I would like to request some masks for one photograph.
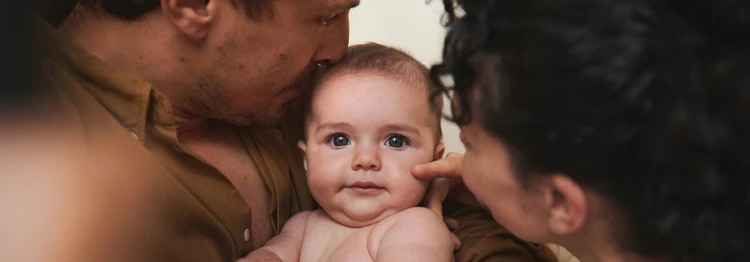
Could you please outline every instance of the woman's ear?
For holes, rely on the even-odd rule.
[[[549,226],[551,231],[558,236],[568,235],[577,232],[581,230],[587,217],[588,208],[587,198],[584,189],[576,182],[568,176],[561,174],[556,174],[548,177],[545,184],[547,185],[544,189],[545,198],[549,212]]]
[[[212,23],[214,19],[216,10],[216,1],[196,0],[161,0],[161,8],[166,18],[184,35],[193,40],[202,40],[208,36]]]
[[[436,145],[433,158],[433,161],[437,160],[442,159],[443,156],[445,151],[445,146],[443,142],[441,141]]]
[[[307,171],[308,169],[306,161],[306,145],[304,141],[303,140],[299,140],[297,144],[302,153],[303,163],[304,170]]]

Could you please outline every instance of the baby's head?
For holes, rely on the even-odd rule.
[[[316,200],[332,219],[346,226],[359,227],[375,223],[390,215],[417,205],[423,196],[429,181],[416,180],[409,171],[414,165],[433,161],[442,157],[444,147],[441,141],[441,120],[442,96],[430,96],[434,89],[429,80],[427,68],[409,55],[396,49],[376,44],[370,43],[350,47],[344,59],[319,76],[310,98],[305,125],[305,140],[298,143],[305,156],[309,188]]]

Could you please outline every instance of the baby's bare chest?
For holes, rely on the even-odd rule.
[[[368,249],[368,239],[370,239],[371,227],[367,227],[354,229],[345,227],[334,223],[315,223],[312,220],[307,226],[300,253],[300,262],[332,262],[347,261],[359,262],[361,261],[372,262],[373,260]]]

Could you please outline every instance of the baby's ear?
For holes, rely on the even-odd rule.
[[[443,142],[441,141],[436,145],[435,149],[433,161],[437,160],[442,159],[445,151],[445,146]]]
[[[304,170],[307,171],[308,169],[306,161],[306,145],[304,141],[303,140],[299,140],[297,144],[302,153],[303,163]]]

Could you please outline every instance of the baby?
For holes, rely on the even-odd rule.
[[[263,252],[284,261],[451,261],[453,257],[453,244],[450,233],[440,217],[433,211],[417,206],[425,193],[429,181],[416,180],[410,173],[410,168],[417,164],[430,162],[442,157],[444,146],[441,141],[441,97],[429,98],[433,88],[429,81],[427,68],[409,55],[392,48],[370,43],[350,47],[345,58],[321,75],[312,94],[305,124],[305,139],[298,144],[304,153],[309,189],[322,209],[298,214],[289,220],[280,234],[254,253]]]

